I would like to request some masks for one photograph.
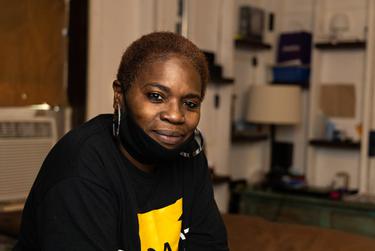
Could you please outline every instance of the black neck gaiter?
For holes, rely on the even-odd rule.
[[[119,134],[119,138],[121,143],[128,153],[135,159],[141,163],[146,164],[159,164],[175,160],[179,156],[181,152],[192,152],[196,146],[194,139],[194,134],[178,147],[175,149],[168,149],[164,147],[158,143],[145,133],[143,129],[137,125],[132,115],[129,110],[125,108],[121,115],[121,120]]]

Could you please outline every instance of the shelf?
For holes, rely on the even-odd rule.
[[[234,41],[236,49],[249,50],[269,50],[273,47],[269,44],[267,44],[262,42],[250,40],[242,39],[235,39]]]
[[[334,141],[323,139],[314,139],[309,141],[310,145],[319,147],[323,147],[337,149],[358,150],[360,149],[360,142],[356,141]]]
[[[232,143],[252,143],[264,141],[268,139],[270,137],[266,134],[260,134],[241,132],[232,132],[232,134],[231,139]]]
[[[217,85],[218,86],[225,85],[229,85],[234,84],[234,79],[232,78],[212,78],[209,80],[209,84]]]
[[[315,43],[315,47],[318,49],[325,50],[342,50],[349,49],[347,50],[360,49],[365,49],[366,47],[366,42],[364,41],[357,40],[355,41],[344,41],[335,43],[333,42],[321,42]]]
[[[230,183],[231,179],[230,176],[224,175],[219,175],[213,174],[212,177],[212,183],[215,185],[223,184],[228,183]]]
[[[209,75],[210,73],[209,80],[209,84],[217,85],[217,86],[234,84],[234,79],[232,78],[228,78],[223,76],[223,70],[221,65],[217,65],[215,62],[215,54],[212,52],[207,51],[203,51],[207,61],[209,69]]]
[[[211,167],[209,167],[209,169],[211,176],[212,183],[215,185],[225,184],[226,183],[230,183],[231,181],[231,177],[228,175],[226,175],[216,174],[213,168]]]

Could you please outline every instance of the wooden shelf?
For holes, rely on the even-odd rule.
[[[218,86],[225,85],[229,85],[234,84],[234,79],[232,78],[212,78],[209,80],[209,84],[218,85]]]
[[[206,51],[202,51],[205,55],[208,64],[210,77],[209,75],[209,84],[217,85],[217,86],[234,84],[234,79],[232,78],[228,78],[223,76],[223,73],[222,66],[215,63],[215,54],[212,52]]]
[[[215,185],[223,184],[228,183],[230,183],[231,179],[230,176],[224,175],[219,175],[213,174],[212,177],[212,183]]]
[[[235,39],[234,41],[236,49],[249,50],[269,50],[273,47],[269,44],[267,44],[262,42],[250,40],[242,39]]]
[[[335,149],[340,149],[355,150],[359,150],[360,148],[360,142],[356,141],[334,141],[323,139],[313,139],[309,141],[310,145],[319,147],[323,147]]]
[[[315,47],[318,49],[325,50],[346,50],[361,49],[365,49],[366,47],[366,42],[364,41],[357,40],[355,41],[344,41],[333,43],[335,42],[321,42],[315,43]]]
[[[211,176],[212,183],[215,185],[223,184],[228,183],[228,185],[231,181],[231,177],[228,175],[223,175],[217,174],[215,173],[213,168],[211,167],[209,167],[209,169]]]
[[[267,140],[270,137],[266,134],[260,134],[241,132],[232,132],[232,134],[231,139],[232,143],[253,143]]]

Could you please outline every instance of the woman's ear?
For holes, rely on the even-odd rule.
[[[113,83],[114,98],[113,103],[113,108],[116,110],[119,104],[122,108],[123,106],[123,93],[121,84],[118,80],[114,80]]]

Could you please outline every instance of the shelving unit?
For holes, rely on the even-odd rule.
[[[375,4],[374,0],[343,1],[337,0],[317,0],[315,4],[314,17],[314,40],[312,72],[309,100],[309,122],[307,168],[307,175],[308,181],[311,185],[328,186],[338,172],[347,172],[350,177],[350,188],[358,189],[362,192],[368,192],[369,177],[368,134],[370,123],[371,100],[373,80],[372,71],[374,59],[374,41],[375,18],[374,14]],[[322,85],[349,85],[354,87],[354,115],[337,116],[323,112],[321,101]],[[332,18],[337,14],[343,14],[347,16],[351,27],[334,42],[329,41]],[[348,140],[338,141],[331,141],[324,138],[324,126],[327,120],[333,122],[339,130],[344,131],[344,135],[348,136]],[[347,103],[338,103],[337,106],[341,107]]]

